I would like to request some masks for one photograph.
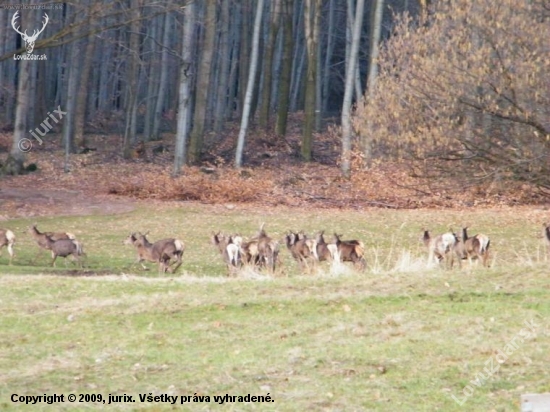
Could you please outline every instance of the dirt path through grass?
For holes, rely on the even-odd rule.
[[[100,214],[114,214],[132,212],[135,208],[135,203],[129,199],[119,199],[109,196],[92,195],[81,191],[15,188],[1,188],[0,193],[0,221],[15,218],[38,216],[76,216]]]

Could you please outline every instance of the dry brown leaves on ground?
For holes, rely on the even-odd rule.
[[[230,159],[225,153],[229,151],[233,137],[229,137],[216,146],[216,151],[207,154],[208,161],[203,167],[185,167],[179,177],[172,177],[173,136],[166,136],[163,142],[147,143],[148,157],[124,161],[120,155],[119,136],[96,136],[89,139],[97,149],[86,154],[70,155],[70,173],[64,173],[64,157],[58,141],[51,139],[28,153],[28,162],[35,162],[39,168],[37,172],[15,177],[2,177],[0,181],[3,188],[50,189],[72,190],[95,195],[116,195],[142,199],[193,201],[209,203],[244,203],[272,205],[354,208],[371,207],[404,208],[438,207],[453,208],[543,203],[547,201],[530,187],[523,184],[495,183],[466,187],[459,181],[447,181],[436,186],[433,181],[421,181],[412,177],[410,164],[399,162],[378,162],[366,170],[356,160],[350,180],[343,178],[337,165],[337,136],[329,134],[316,136],[316,157],[319,162],[301,163],[296,156],[300,138],[293,135],[282,143],[265,136],[250,142],[247,148],[246,158],[248,167],[238,170],[228,166]],[[160,146],[168,148],[159,155],[154,154],[153,149]],[[9,136],[3,135],[0,139],[5,148],[9,143]],[[5,159],[6,154],[0,154],[0,163]]]

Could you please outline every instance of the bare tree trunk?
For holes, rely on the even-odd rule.
[[[0,113],[0,123],[6,123],[11,122],[11,117],[8,121],[7,112],[7,108],[6,104],[8,96],[8,92],[7,87],[2,87],[0,90],[0,102],[2,102],[2,109]],[[0,56],[4,54],[7,47],[8,30],[0,30]],[[8,84],[5,67],[7,67],[7,61],[2,61],[0,64],[0,84],[4,85]],[[8,24],[7,19],[8,13],[7,9],[0,8],[0,27],[7,27]]]
[[[304,32],[302,28],[302,21],[304,14],[305,0],[299,0],[292,9],[292,13],[297,14],[293,23],[293,33],[294,37],[293,41],[294,45],[294,53],[290,87],[291,92],[290,103],[290,111],[297,111],[299,94],[302,88],[303,70],[306,54],[306,48],[302,40],[302,36]]]
[[[369,69],[367,81],[367,95],[375,86],[378,70],[377,60],[379,53],[379,45],[381,34],[384,0],[374,0],[371,6],[370,48],[369,65]],[[363,136],[363,148],[364,158],[367,165],[371,164],[372,156],[372,124],[371,120],[367,120],[367,131]]]
[[[36,118],[38,103],[36,98],[37,94],[36,95],[37,87],[37,71],[39,62],[36,62],[31,65],[30,81],[29,95],[34,97],[29,101],[29,107],[27,115],[28,118],[27,123],[29,125],[36,125]]]
[[[179,101],[178,108],[176,141],[174,165],[174,175],[178,175],[186,160],[186,150],[187,138],[190,127],[189,122],[191,118],[191,104],[190,100],[193,62],[193,53],[195,36],[196,14],[196,6],[195,2],[189,2],[184,10],[184,15],[185,19],[182,46],[182,60],[180,70]]]
[[[377,61],[379,53],[379,46],[381,34],[384,0],[373,0],[371,7],[370,47],[369,68],[367,83],[367,89],[370,90],[374,87],[378,72],[378,66]]]
[[[305,117],[301,151],[302,159],[306,161],[311,161],[312,157],[312,148],[313,132],[315,121],[316,93],[317,67],[317,47],[319,27],[321,0],[305,0],[305,23],[306,43],[308,59],[306,78],[305,109]]]
[[[137,106],[137,95],[139,91],[138,79],[139,73],[139,43],[140,37],[139,35],[140,23],[139,19],[140,15],[140,0],[131,0],[131,11],[132,21],[130,27],[130,37],[129,44],[130,60],[126,88],[126,118],[125,131],[123,145],[123,154],[124,158],[131,158],[131,144],[136,141],[135,129]]]
[[[197,80],[195,108],[193,126],[190,137],[189,158],[189,163],[194,164],[200,160],[204,139],[204,133],[209,90],[212,61],[216,30],[216,1],[208,1],[206,5],[205,28],[205,33],[204,44],[202,50],[199,69],[197,75]]]
[[[325,112],[328,110],[328,98],[329,84],[331,76],[331,61],[333,52],[334,44],[333,34],[334,28],[334,0],[329,0],[329,19],[327,33],[327,43],[323,74],[322,87],[322,111]]]
[[[272,113],[276,111],[279,85],[282,69],[283,43],[284,37],[283,30],[279,29],[277,38],[276,42],[276,46],[274,54],[274,66],[273,70],[271,90],[270,105]],[[279,28],[281,25],[281,20],[279,17]]]
[[[260,86],[254,87],[253,92],[249,117],[254,118],[258,105],[259,95],[261,88],[261,83],[262,71],[258,63],[256,70],[254,84]],[[265,45],[264,37],[260,31],[259,43],[258,48],[258,55],[263,57],[264,53],[264,49]],[[262,17],[262,25],[263,23],[263,15]],[[265,1],[264,3],[264,9],[265,7]]]
[[[109,82],[110,75],[108,62],[112,60],[115,53],[115,47],[111,33],[106,33],[107,40],[107,44],[104,44],[102,48],[99,52],[105,59],[105,63],[100,65],[98,100],[98,111],[102,114],[110,110],[109,91],[109,87],[113,85]]]
[[[165,101],[166,90],[168,86],[167,82],[168,64],[169,33],[171,33],[170,22],[170,13],[166,12],[164,19],[164,30],[162,44],[161,70],[159,84],[158,94],[156,99],[155,112],[153,119],[152,141],[160,139],[160,125],[162,117],[164,103]]]
[[[151,140],[153,133],[153,127],[158,89],[158,81],[159,77],[158,72],[159,65],[157,53],[158,46],[157,39],[159,32],[162,30],[161,25],[161,16],[156,16],[151,20],[150,27],[147,32],[148,36],[148,53],[150,54],[147,86],[146,99],[146,109],[144,125],[144,141],[148,141]]]
[[[65,151],[65,158],[64,171],[69,173],[69,154],[74,152],[74,146],[73,141],[75,120],[76,102],[76,97],[78,88],[80,72],[80,45],[77,40],[70,45],[70,60],[68,65],[69,75],[65,105],[62,109],[67,112],[64,120],[62,133]]]
[[[282,16],[283,28],[283,51],[281,77],[279,85],[277,111],[277,115],[276,134],[283,136],[286,134],[287,123],[289,104],[293,49],[293,32],[292,11],[294,7],[294,0],[283,0],[283,12]]]
[[[315,88],[316,88],[315,95],[315,116],[314,129],[317,133],[321,131],[322,123],[322,49],[323,45],[322,36],[320,30],[322,1],[318,8],[319,12],[317,25],[318,29],[317,42],[316,71]]]
[[[353,0],[348,0],[347,14],[348,18],[346,39],[347,37],[346,50],[346,64],[350,64],[349,63],[349,52],[350,52],[353,34],[352,33],[356,16],[354,18],[353,11]],[[360,76],[359,59],[356,59],[356,66],[354,70],[355,74],[354,80],[355,96],[357,101],[361,100],[362,94],[362,88]],[[363,17],[362,15],[358,17],[361,19],[361,25],[362,23]],[[347,65],[346,66],[346,72],[347,70]]]
[[[239,73],[238,105],[239,114],[242,116],[242,112],[244,104],[245,94],[246,93],[245,86],[247,84],[249,65],[250,67],[250,33],[249,24],[250,0],[241,0],[241,21],[240,42]]]
[[[303,78],[304,66],[306,59],[306,48],[304,44],[299,43],[297,46],[298,50],[299,58],[295,66],[296,68],[293,75],[291,85],[292,94],[291,95],[290,107],[290,111],[294,112],[294,111],[298,110],[300,99],[300,94],[303,90]]]
[[[17,175],[22,173],[24,169],[25,153],[31,149],[33,142],[26,137],[27,129],[27,114],[30,98],[29,92],[30,88],[30,82],[31,64],[37,63],[25,60],[19,60],[19,75],[17,91],[17,103],[15,117],[15,125],[11,151],[3,167],[3,174]]]
[[[271,17],[264,61],[264,69],[262,99],[259,116],[259,122],[260,126],[266,129],[268,125],[269,121],[271,95],[273,60],[274,51],[276,46],[277,36],[279,27],[281,0],[274,0],[272,3]]]
[[[364,7],[364,0],[357,0],[357,2],[353,29],[352,42],[350,50],[349,63],[347,67],[346,74],[345,91],[342,112],[342,155],[341,168],[344,176],[349,177],[351,169],[351,139],[352,135],[351,114],[351,107],[356,65],[357,60],[361,33],[362,19]]]
[[[252,44],[252,53],[248,81],[244,103],[240,130],[237,145],[235,161],[235,167],[241,167],[244,148],[245,137],[247,132],[249,117],[254,89],[255,74],[257,68],[261,21],[264,1],[262,0],[258,0],[254,28]]]
[[[76,145],[80,147],[86,147],[87,143],[84,129],[86,116],[87,96],[89,92],[89,82],[92,64],[95,48],[95,35],[88,35],[86,42],[86,46],[83,59],[81,77],[78,87],[76,103],[74,138]],[[89,15],[87,20],[89,24],[92,24],[90,15],[92,10],[88,10]]]
[[[228,93],[229,95],[228,104],[226,112],[226,119],[232,119],[234,111],[238,104],[238,98],[237,96],[239,92],[238,85],[239,64],[240,64],[239,56],[241,44],[240,39],[241,32],[240,27],[240,23],[243,17],[241,12],[241,8],[239,7],[233,16],[231,27],[232,49],[231,56],[232,54],[232,59],[229,80],[229,89]]]
[[[220,43],[220,55],[219,59],[220,63],[219,74],[219,83],[215,108],[214,130],[217,134],[221,132],[225,123],[228,103],[228,92],[229,72],[231,60],[230,53],[230,39],[229,35],[230,31],[230,1],[228,0],[222,2]]]

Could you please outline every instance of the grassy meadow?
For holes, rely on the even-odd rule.
[[[8,266],[7,250],[2,249],[0,265],[0,410],[61,410],[320,411],[518,411],[520,394],[550,392],[550,308],[549,265],[540,230],[549,213],[537,208],[489,210],[303,210],[238,206],[231,208],[190,203],[141,206],[131,213],[108,216],[56,217],[8,220],[0,226],[14,230],[17,237],[15,264]],[[246,271],[235,277],[227,277],[224,264],[210,240],[212,230],[253,235],[263,221],[268,234],[281,241],[287,229],[344,233],[344,238],[359,238],[365,243],[368,268],[364,274],[345,268],[321,265],[314,274],[302,274],[281,243],[282,268],[273,276]],[[420,240],[424,226],[435,234],[467,224],[471,235],[482,232],[491,237],[492,268],[469,267],[467,262],[451,271],[426,267],[426,251]],[[176,275],[159,276],[153,263],[146,272],[134,264],[135,250],[121,243],[131,231],[150,231],[149,238],[177,237],[185,241],[184,263]],[[36,222],[40,231],[67,231],[75,234],[88,254],[83,272],[75,272],[76,266],[58,257],[57,268],[49,268],[50,256],[45,251],[41,255],[25,228]],[[24,407],[10,400],[12,395],[56,394],[132,395],[137,402],[116,404],[86,403],[35,404]],[[270,395],[274,403],[214,403],[213,395]],[[140,402],[138,394],[178,395],[178,404]],[[210,395],[211,402],[180,404],[179,396]],[[513,340],[513,351],[503,361],[502,354]]]

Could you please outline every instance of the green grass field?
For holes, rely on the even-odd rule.
[[[145,207],[124,215],[22,219],[3,222],[2,227],[14,230],[18,239],[14,264],[9,267],[5,248],[0,258],[0,410],[160,410],[387,411],[518,411],[520,394],[550,392],[549,359],[550,294],[546,250],[539,233],[547,212],[532,208],[476,211],[390,210],[344,211],[337,210],[299,211],[283,208],[264,209],[186,204]],[[214,230],[252,235],[263,221],[268,234],[282,241],[286,229],[344,233],[344,237],[364,240],[368,267],[366,273],[320,267],[314,275],[302,275],[286,249],[281,250],[282,269],[274,275],[226,277],[223,261],[208,239]],[[493,268],[470,268],[466,262],[461,270],[426,269],[426,252],[419,240],[423,226],[437,233],[469,224],[471,235],[481,231],[491,237]],[[183,266],[176,275],[160,276],[152,263],[148,272],[132,265],[136,251],[121,243],[130,231],[149,231],[152,240],[175,235],[186,243]],[[45,252],[41,255],[25,229],[36,222],[40,230],[72,231],[83,243],[87,256],[83,277],[74,274],[77,267],[58,258],[57,269],[49,268],[50,256]],[[100,394],[108,401],[108,395],[132,395],[136,403],[68,403],[68,394]],[[38,404],[25,407],[11,401],[12,395],[39,395],[64,394],[66,402],[54,405]],[[274,403],[215,403],[214,395],[270,395]],[[140,402],[139,394],[178,396],[178,404]],[[194,395],[210,396],[210,402],[192,402]],[[192,400],[180,406],[180,395]]]

